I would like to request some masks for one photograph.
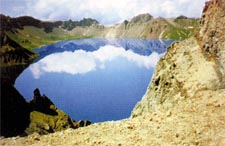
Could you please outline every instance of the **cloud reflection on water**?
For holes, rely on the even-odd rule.
[[[35,78],[38,79],[42,74],[47,73],[53,72],[58,73],[66,73],[74,75],[77,74],[83,74],[96,70],[105,68],[105,63],[109,61],[112,61],[117,58],[120,57],[126,58],[129,61],[135,64],[140,67],[150,68],[155,66],[157,62],[160,58],[162,55],[155,52],[148,56],[143,56],[135,53],[130,50],[125,51],[127,50],[123,49],[125,48],[108,45],[102,47],[95,51],[91,52],[87,52],[83,50],[77,50],[73,52],[64,51],[66,52],[52,54],[47,56],[38,62],[31,65],[30,70]]]

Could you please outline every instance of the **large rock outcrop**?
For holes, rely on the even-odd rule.
[[[191,98],[197,98],[199,92],[207,91],[211,91],[213,92],[218,90],[225,93],[225,91],[219,89],[223,89],[223,85],[221,76],[217,73],[220,72],[220,68],[217,67],[217,62],[207,59],[201,49],[196,39],[193,38],[180,43],[174,43],[168,50],[165,56],[161,59],[157,65],[155,72],[150,85],[147,90],[147,91],[142,100],[138,103],[133,111],[132,115],[136,116],[150,112],[150,113],[160,109],[169,109],[183,101],[187,100]]]
[[[205,91],[220,92],[224,93],[224,78],[225,80],[224,72],[225,70],[224,65],[225,45],[224,47],[225,37],[224,27],[225,19],[225,13],[224,8],[225,2],[221,0],[216,0],[207,2],[203,12],[203,17],[201,23],[201,27],[200,36],[196,39],[197,38],[192,38],[182,42],[176,42],[169,47],[167,52],[163,58],[158,63],[150,85],[146,93],[141,102],[138,103],[133,111],[132,115],[137,116],[143,114],[147,112],[152,112],[161,108],[165,108],[168,109],[174,106],[180,102],[186,100],[190,98],[197,98],[198,93]],[[212,19],[215,20],[211,23]],[[224,96],[225,99],[225,93]]]
[[[191,38],[181,42],[176,42],[171,45],[163,58],[158,63],[151,82],[142,100],[137,104],[132,112],[132,117],[145,117],[159,115],[158,113],[164,113],[159,116],[159,127],[158,134],[176,135],[174,139],[172,140],[174,145],[182,145],[185,143],[192,145],[217,145],[221,146],[225,144],[225,86],[224,82],[225,78],[224,74],[225,70],[224,66],[225,52],[225,33],[224,29],[225,23],[225,0],[213,0],[208,2],[207,2],[203,12],[200,31],[196,38]],[[185,136],[176,144],[176,138],[179,138],[181,133]],[[168,139],[165,138],[166,143],[168,144]],[[170,123],[176,124],[173,127]],[[160,124],[166,122],[166,125]],[[187,129],[179,126],[182,125]]]
[[[218,72],[218,76],[219,75],[224,88],[225,88],[225,4],[224,0],[217,0],[213,1],[207,2],[205,8],[204,8],[202,17],[201,22],[201,27],[202,25],[199,35],[199,42],[203,51],[204,54],[208,60],[213,60],[217,62],[218,62],[218,64],[217,68],[221,68]]]
[[[34,96],[33,98],[28,104],[30,108],[30,119],[29,126],[26,128],[25,133],[28,134],[36,133],[43,134],[53,133],[54,132],[67,129],[68,128],[77,128],[76,125],[77,125],[75,121],[70,118],[67,114],[57,108],[53,103],[47,96],[43,95],[41,96],[39,89],[35,89],[34,92]]]
[[[223,145],[225,124],[224,125],[225,109],[225,87],[224,81],[225,77],[224,74],[225,70],[224,66],[225,50],[224,39],[225,33],[224,29],[225,17],[225,1],[221,0],[212,0],[214,1],[207,2],[203,12],[203,17],[201,21],[201,28],[199,36],[180,42],[176,42],[169,47],[167,52],[163,58],[158,63],[151,82],[142,100],[137,104],[132,113],[132,117],[138,117],[136,116],[151,114],[155,112],[164,111],[167,115],[175,114],[179,117],[191,116],[190,123],[193,119],[193,123],[199,126],[196,130],[200,129],[212,136],[212,133],[218,133],[212,138],[207,139],[208,144]],[[205,114],[204,118],[195,114]],[[202,121],[200,126],[198,121]],[[206,135],[201,137],[208,137]],[[218,129],[219,126],[221,130]]]

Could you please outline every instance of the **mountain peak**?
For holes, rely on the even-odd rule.
[[[176,17],[176,19],[187,19],[189,18],[183,15],[179,15],[181,16]]]
[[[138,23],[136,22],[142,23],[146,22],[152,19],[154,17],[148,13],[144,13],[146,14],[141,14],[136,16],[132,18],[130,22],[133,23]]]

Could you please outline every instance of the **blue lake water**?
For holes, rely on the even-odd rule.
[[[20,92],[28,101],[32,99],[34,89],[38,87],[43,95],[43,93],[51,99],[58,108],[66,112],[75,120],[89,120],[93,122],[98,122],[112,120],[117,120],[129,117],[132,110],[137,102],[140,101],[146,90],[152,76],[156,63],[166,50],[167,46],[173,41],[168,41],[144,39],[106,39],[96,38],[92,39],[86,39],[67,41],[62,41],[55,44],[49,45],[34,50],[41,56],[23,72],[17,79],[15,85]]]

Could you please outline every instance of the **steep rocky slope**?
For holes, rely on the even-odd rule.
[[[167,54],[161,59],[157,65],[151,84],[141,102],[137,104],[137,105],[133,111],[133,117],[148,112],[152,112],[161,108],[165,108],[168,109],[173,106],[180,101],[185,100],[191,98],[197,98],[196,96],[198,92],[207,91],[219,91],[224,93],[223,89],[225,88],[224,79],[224,63],[225,47],[224,43],[225,41],[224,26],[225,20],[224,1],[220,0],[215,1],[217,0],[207,3],[203,11],[203,16],[201,22],[202,23],[200,33],[197,39],[193,38],[180,43],[175,43],[168,48]],[[214,19],[213,23],[210,22]]]
[[[206,91],[216,91],[217,89],[223,92],[224,86],[222,82],[221,74],[220,69],[216,61],[209,60],[205,57],[203,52],[198,44],[196,39],[192,38],[181,43],[175,43],[168,49],[167,53],[160,61],[157,65],[151,84],[141,102],[137,104],[137,105],[133,111],[133,116],[137,116],[143,114],[147,112],[153,112],[162,108],[169,109],[179,103],[179,102],[187,100],[191,98],[197,98],[198,93],[205,91],[207,95],[209,93]]]
[[[199,39],[194,38],[178,43],[174,43],[168,50],[164,57],[159,62],[151,83],[143,99],[137,105],[133,111],[131,118],[119,121],[94,124],[88,127],[75,130],[69,129],[65,131],[43,136],[37,135],[31,135],[25,138],[17,137],[7,139],[3,138],[0,141],[1,145],[51,145],[166,145],[195,145],[204,146],[206,145],[225,146],[225,89],[223,80],[224,66],[222,64],[224,57],[220,57],[224,55],[224,24],[223,26],[225,14],[224,8],[225,0],[213,0],[206,3],[202,19],[203,21]],[[220,33],[214,37],[210,37],[208,33],[214,29]],[[206,43],[213,44],[207,49],[204,47]],[[218,42],[214,43],[214,38],[218,38]],[[211,18],[216,20],[211,24]]]
[[[204,54],[208,60],[213,60],[217,62],[218,62],[217,66],[220,70],[219,69],[218,73],[221,78],[221,84],[225,87],[225,37],[225,12],[224,14],[225,8],[225,3],[222,2],[222,0],[218,0],[216,1],[207,3],[206,6],[203,11],[203,15],[201,21],[201,25],[203,26],[200,31],[199,40],[200,44]]]
[[[1,41],[0,47],[1,47],[0,51],[1,75],[1,82],[6,83],[4,82],[8,82],[10,84],[14,84],[14,82],[17,76],[22,72],[25,67],[29,65],[37,55],[33,53],[21,46],[11,39],[3,32],[4,33],[0,33]],[[9,71],[12,70],[11,72]],[[14,72],[13,70],[14,68]]]
[[[1,110],[0,108],[1,114],[1,135],[10,136],[14,136],[19,134],[23,132],[24,131],[26,126],[28,126],[29,120],[29,108],[25,100],[20,94],[14,87],[13,85],[17,76],[22,72],[35,57],[35,54],[27,50],[19,45],[14,41],[9,38],[8,36],[3,33],[0,33],[1,37],[1,48],[0,52],[1,60],[0,64],[1,66],[1,77],[0,75],[1,81]]]

